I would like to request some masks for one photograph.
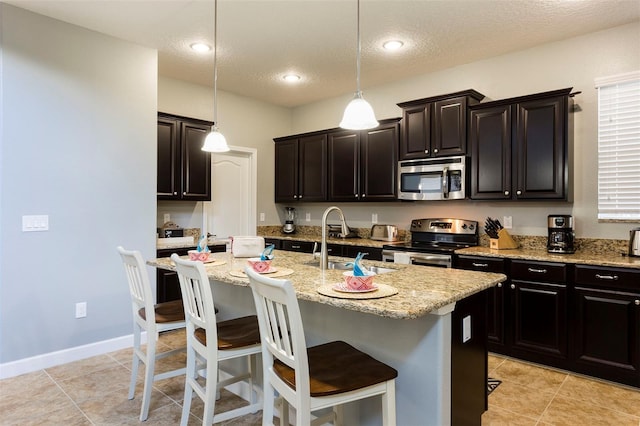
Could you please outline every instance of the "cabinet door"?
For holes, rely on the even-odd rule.
[[[297,201],[298,197],[298,142],[296,138],[288,140],[275,142],[275,202],[286,202]]]
[[[325,133],[319,135],[309,136],[300,138],[298,142],[299,146],[298,151],[299,156],[298,160],[299,170],[299,189],[298,200],[310,202],[323,201],[327,201],[327,137]]]
[[[329,167],[328,171],[329,191],[329,201],[358,201],[360,194],[359,169],[360,169],[360,132],[349,131],[345,132],[330,133],[328,136],[328,158]]]
[[[505,281],[494,286],[486,290],[487,296],[487,342],[490,351],[501,353],[505,353],[505,299],[504,295],[509,281]],[[456,261],[456,268],[485,272],[490,272],[505,273],[505,259],[478,257],[459,255]]]
[[[577,371],[591,375],[628,384],[634,386],[640,386],[640,294],[636,294],[611,290],[590,288],[579,286],[575,288],[575,302],[573,360]]]
[[[471,161],[471,190],[470,199],[511,199],[511,108],[508,104],[484,109],[472,110],[470,114],[470,139]]]
[[[561,367],[566,367],[568,345],[567,310],[567,285],[536,282],[520,281],[513,278],[510,287],[512,291],[513,321],[513,337],[512,354],[527,359]]]
[[[430,103],[404,109],[403,113],[401,143],[400,144],[400,159],[404,160],[406,159],[425,158],[430,156],[431,134],[430,112],[432,105]]]
[[[180,172],[179,163],[178,134],[180,130],[178,121],[169,118],[159,117],[157,127],[158,152],[157,153],[157,193],[158,199],[180,199],[179,190]]]
[[[523,102],[516,105],[517,122],[516,137],[514,145],[515,171],[513,178],[515,182],[514,190],[518,199],[566,199],[566,185],[568,177],[566,152],[567,146],[567,115],[566,110],[567,96],[561,96],[545,99]]]
[[[447,156],[464,155],[466,152],[467,136],[466,131],[467,125],[466,121],[467,113],[467,97],[459,97],[448,99],[435,102],[433,107],[434,115],[432,126],[432,155],[437,157],[442,156]]]
[[[362,140],[360,144],[360,201],[368,201],[395,200],[397,195],[397,160],[399,124],[391,123],[362,133]]]
[[[182,165],[182,199],[198,201],[211,201],[211,154],[201,150],[204,140],[211,129],[208,125],[186,122],[181,123],[181,143]]]

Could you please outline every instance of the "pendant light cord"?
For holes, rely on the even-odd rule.
[[[360,83],[360,61],[361,51],[360,28],[360,0],[357,0],[357,62],[356,66],[357,76],[356,75],[357,90],[356,92],[357,96],[361,96]]]
[[[214,90],[213,116],[214,124],[214,128],[217,128],[217,29],[218,25],[217,20],[217,0],[215,0],[214,5],[214,55],[213,59],[214,67],[214,80],[213,84]]]

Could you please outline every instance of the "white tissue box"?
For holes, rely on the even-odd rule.
[[[265,248],[265,241],[263,237],[251,236],[235,236],[231,237],[231,252],[234,257],[255,257],[261,255]]]

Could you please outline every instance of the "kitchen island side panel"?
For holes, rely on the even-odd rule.
[[[396,384],[396,409],[398,425],[442,426],[451,424],[451,310],[454,304],[439,309],[437,313],[410,320],[392,319],[343,309],[307,301],[299,300],[308,347],[334,340],[343,340],[396,369],[398,373]],[[216,306],[220,309],[219,320],[255,313],[250,288],[236,286],[212,280]],[[355,424],[365,426],[381,425],[381,404],[379,397],[356,403],[352,403],[345,407],[345,424]]]

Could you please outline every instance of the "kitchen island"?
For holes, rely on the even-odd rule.
[[[397,425],[451,425],[451,380],[452,314],[458,302],[471,297],[505,280],[506,275],[460,270],[364,261],[365,266],[373,265],[393,269],[394,271],[377,275],[375,282],[396,288],[398,292],[392,296],[362,300],[331,297],[318,293],[318,288],[342,281],[342,270],[329,270],[322,272],[309,254],[276,251],[272,267],[292,273],[281,278],[292,281],[299,301],[308,345],[314,345],[333,340],[343,340],[399,370],[396,388]],[[213,287],[216,305],[220,310],[220,320],[256,312],[247,279],[236,275],[246,266],[246,259],[234,258],[228,253],[213,253],[214,263],[204,264]],[[372,425],[380,424],[380,403],[374,399],[350,405],[345,411],[346,424]],[[150,260],[149,265],[164,269],[176,269],[168,258]],[[479,416],[474,424],[480,424]]]

